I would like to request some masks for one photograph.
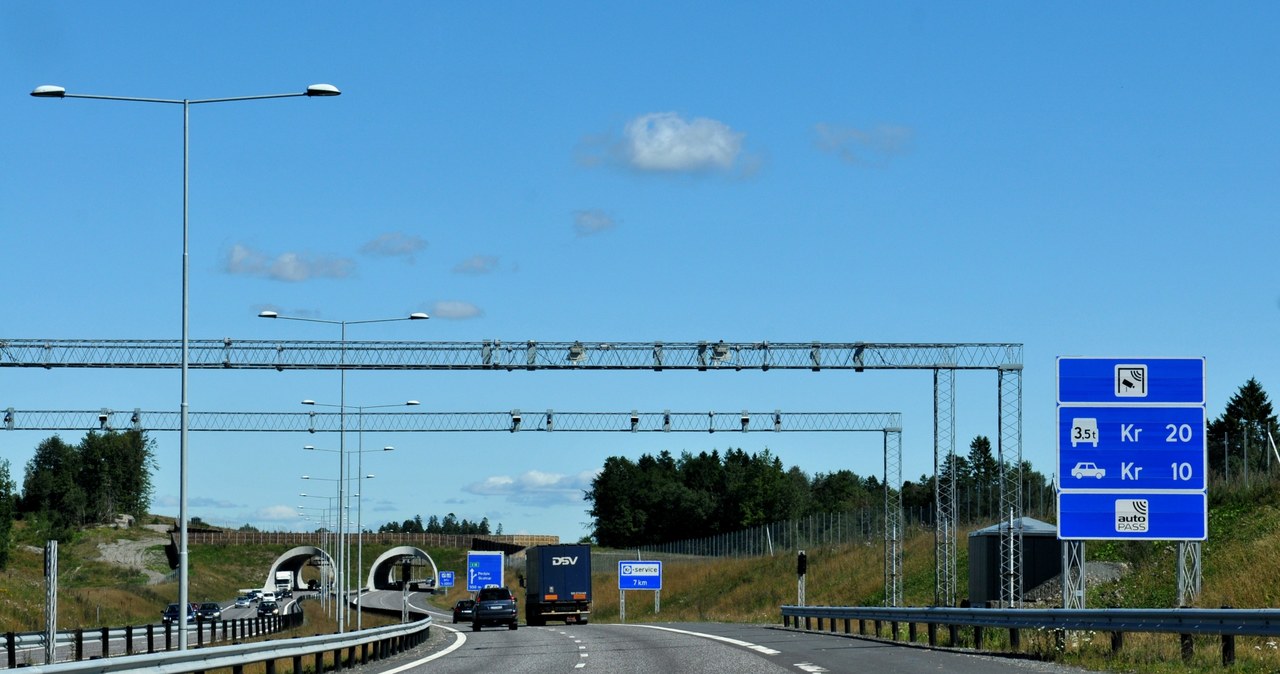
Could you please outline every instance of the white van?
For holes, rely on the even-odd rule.
[[[276,602],[276,593],[273,591],[262,591],[261,593],[260,600],[263,602]]]

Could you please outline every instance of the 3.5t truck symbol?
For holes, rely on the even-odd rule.
[[[1080,444],[1088,443],[1097,448],[1099,440],[1099,434],[1096,418],[1073,418],[1070,439],[1071,445],[1073,448]]]

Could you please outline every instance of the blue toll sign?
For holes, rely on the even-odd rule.
[[[1119,539],[1144,540],[1205,540],[1207,536],[1207,493],[1133,492],[1063,492],[1058,496],[1059,520],[1059,538],[1065,540],[1096,540]]]
[[[1201,490],[1206,488],[1205,411],[1203,407],[1091,407],[1061,406],[1058,410],[1059,482],[1062,489],[1187,490]]]
[[[455,582],[455,575],[453,571],[440,571],[438,574],[439,583],[441,587],[450,588],[454,586]]]
[[[1207,456],[1204,358],[1058,358],[1058,536],[1065,540],[1205,540],[1207,536]]]

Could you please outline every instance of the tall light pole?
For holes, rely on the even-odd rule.
[[[169,99],[77,94],[69,94],[62,86],[40,85],[29,94],[38,98],[74,98],[182,105],[183,111],[183,213],[182,238],[181,331],[180,470],[179,524],[180,536],[178,553],[179,571],[179,606],[189,606],[188,569],[187,493],[188,406],[187,384],[189,360],[189,234],[188,206],[189,202],[189,109],[191,105],[296,97],[328,97],[340,95],[340,90],[330,84],[312,84],[304,92],[204,99]],[[186,650],[188,642],[187,630],[179,630],[179,650]]]
[[[351,589],[355,589],[357,594],[357,610],[358,612],[360,594],[358,586],[354,585],[350,579],[351,569],[350,555],[346,555],[343,571],[344,575],[351,587],[340,587],[338,591],[341,598],[341,610],[345,613],[350,610],[348,598]],[[349,512],[350,508],[349,501],[353,495],[359,504],[360,495],[358,491],[347,496],[348,502],[340,502],[340,511],[344,514],[346,523],[350,525]],[[320,478],[307,475],[301,475],[300,480],[318,480],[334,482],[339,481],[332,478]],[[360,479],[374,479],[377,475],[369,474],[346,478],[348,482]],[[388,446],[382,451],[393,451],[394,447]],[[315,447],[308,446],[303,449],[315,450]],[[335,451],[333,450],[317,450],[321,451]],[[356,576],[360,576],[358,570]]]
[[[406,406],[416,406],[420,404],[418,400],[410,400],[403,403],[393,404],[362,406],[347,406],[358,411],[358,448],[356,453],[358,458],[357,475],[363,476],[362,455],[367,452],[363,448],[363,414],[365,410]],[[362,579],[363,569],[362,545],[363,539],[362,508],[362,478],[357,478],[357,562],[356,566],[358,579]],[[357,630],[362,630],[362,593],[358,584],[356,588],[356,610]],[[338,406],[311,400],[304,400],[302,404],[330,407]],[[332,450],[317,450],[314,446],[306,445],[303,450],[320,451],[334,451]],[[395,447],[387,446],[379,451],[392,451]]]
[[[345,412],[347,407],[345,403],[345,357],[346,329],[348,325],[392,322],[407,320],[424,320],[430,317],[425,313],[412,313],[405,317],[351,321],[345,321],[285,316],[273,311],[262,311],[257,315],[261,318],[290,320],[335,325],[340,325],[340,360],[339,365],[340,377],[339,438],[339,494],[340,502],[344,502],[343,497],[345,492]],[[345,536],[344,522],[339,517],[338,526],[338,584],[340,591],[343,587],[342,564],[344,560]],[[345,622],[341,610],[338,614],[337,624],[339,633],[345,633]]]

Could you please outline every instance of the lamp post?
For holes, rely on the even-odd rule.
[[[64,87],[52,85],[40,85],[29,94],[38,98],[74,98],[182,105],[183,111],[183,210],[182,243],[181,322],[181,382],[179,451],[180,457],[179,521],[180,537],[178,553],[179,571],[179,606],[189,606],[188,577],[187,481],[188,398],[187,385],[189,362],[189,223],[188,215],[189,193],[189,109],[191,105],[296,97],[330,97],[340,95],[340,90],[330,84],[312,84],[304,92],[203,99],[169,99],[77,94],[67,93]],[[179,630],[179,650],[186,650],[188,642],[186,630]]]
[[[357,476],[363,475],[362,456],[367,451],[363,449],[363,414],[365,410],[409,406],[416,406],[420,404],[418,400],[410,400],[403,403],[393,404],[362,406],[346,406],[357,411],[358,424]],[[358,577],[362,578],[363,570],[362,544],[363,540],[362,509],[362,478],[357,478],[357,489],[361,492],[357,494],[357,562],[356,567]],[[357,585],[356,610],[357,630],[362,629],[362,595]],[[313,400],[304,400],[302,404],[329,407],[338,407],[338,405],[317,402]],[[314,446],[306,445],[303,450],[322,451],[334,451],[332,450],[317,450]],[[378,451],[392,451],[395,447],[387,446]]]
[[[348,325],[392,322],[407,320],[424,320],[430,317],[425,313],[413,313],[405,317],[351,321],[346,321],[284,316],[272,311],[262,311],[257,316],[261,318],[291,320],[340,326],[340,360],[339,364],[340,378],[339,431],[339,498],[342,503],[345,492],[345,414],[347,407],[345,403],[345,359],[346,329]],[[345,544],[345,528],[340,517],[338,524],[338,587],[342,588],[344,579],[342,575]],[[339,611],[337,623],[339,633],[345,633],[344,613]]]
[[[349,554],[344,554],[339,556],[337,564],[340,579],[337,585],[336,592],[340,603],[338,609],[341,615],[350,611],[349,605],[351,562]],[[347,492],[346,496],[334,496],[329,498],[336,501],[335,508],[338,515],[337,525],[351,525],[349,514],[351,494]],[[300,480],[315,480],[338,483],[340,492],[342,492],[342,481],[350,482],[355,481],[356,477],[348,477],[341,479],[316,477],[309,475],[301,475]],[[377,475],[370,474],[361,476],[368,479],[374,479]],[[394,449],[388,446],[388,450]]]

